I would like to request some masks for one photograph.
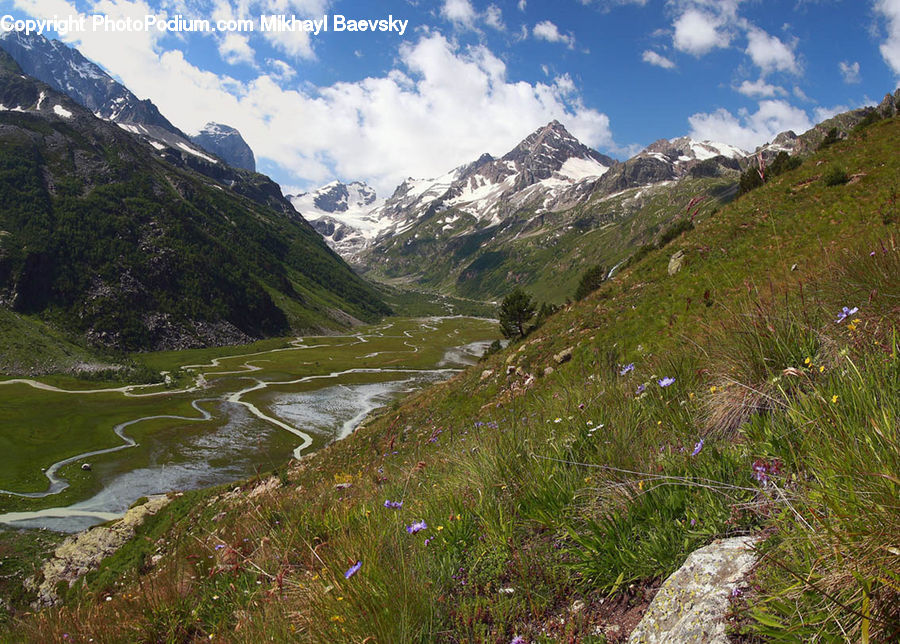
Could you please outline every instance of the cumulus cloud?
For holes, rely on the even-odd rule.
[[[874,7],[876,12],[882,16],[886,23],[887,38],[880,46],[880,53],[895,75],[900,76],[900,0],[876,0]]]
[[[701,56],[716,48],[725,48],[731,43],[731,35],[724,27],[723,21],[720,17],[703,10],[692,8],[679,15],[674,24],[673,44],[678,50],[697,56]]]
[[[179,128],[194,132],[211,119],[238,128],[265,167],[279,166],[281,173],[297,178],[289,183],[311,187],[336,177],[367,180],[381,192],[390,192],[406,175],[435,176],[486,151],[501,155],[535,128],[557,118],[589,146],[615,149],[607,116],[586,106],[570,76],[559,76],[548,83],[509,80],[505,63],[484,46],[465,48],[434,31],[400,46],[396,66],[383,76],[319,87],[286,90],[278,83],[289,73],[283,61],[271,60],[256,78],[248,83],[202,70],[186,60],[180,51],[158,49],[159,43],[147,41],[143,47],[124,48],[108,42],[99,34],[82,34],[84,54],[103,65],[141,97],[150,97]]]
[[[491,3],[484,12],[484,22],[489,26],[500,31],[504,31],[506,28],[504,22],[503,23],[502,10],[496,5]]]
[[[755,81],[744,80],[735,90],[744,95],[753,98],[769,98],[778,95],[786,96],[787,92],[781,87],[769,84],[765,80],[761,78]]]
[[[839,64],[839,69],[844,82],[848,84],[855,84],[861,82],[860,75],[860,66],[859,62],[850,63],[847,61],[841,61]]]
[[[535,38],[555,43],[563,43],[570,49],[574,49],[575,45],[575,39],[573,35],[569,34],[563,34],[553,22],[546,20],[536,24],[532,31]]]
[[[666,69],[672,69],[676,66],[674,62],[668,58],[657,53],[657,52],[650,50],[645,50],[642,55],[642,60],[647,63],[656,66]]]
[[[477,13],[469,0],[444,0],[441,10],[442,17],[459,26],[469,28],[474,28],[475,22],[477,17]]]
[[[760,69],[763,75],[776,71],[798,74],[800,69],[793,50],[793,46],[785,43],[777,37],[769,34],[761,29],[753,27],[747,32],[748,44],[746,52]]]
[[[218,48],[219,53],[225,61],[230,64],[245,63],[254,63],[255,53],[250,45],[248,37],[236,32],[228,32],[220,41]]]
[[[740,109],[736,115],[723,108],[711,113],[699,113],[689,116],[690,136],[695,139],[717,141],[732,144],[750,152],[758,146],[770,141],[778,134],[789,129],[799,134],[811,128],[814,124],[805,111],[791,105],[783,100],[764,100],[759,103],[757,111],[753,113],[745,109]]]

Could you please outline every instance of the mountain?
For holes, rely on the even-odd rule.
[[[235,129],[218,125],[219,131],[204,137],[204,132],[197,136],[210,143],[209,147],[198,141],[194,141],[165,118],[150,100],[141,100],[97,65],[83,56],[78,50],[56,40],[50,40],[41,35],[10,31],[0,34],[0,47],[12,56],[26,74],[41,81],[69,97],[102,119],[114,122],[130,133],[145,140],[157,150],[169,149],[179,154],[188,154],[212,164],[220,163],[210,153],[218,156],[230,164],[232,157],[240,162],[231,164],[238,168],[256,170],[252,152]]]
[[[738,641],[897,642],[898,484],[900,246],[896,189],[900,168],[900,118],[870,124],[723,207],[695,217],[695,228],[636,259],[595,292],[548,317],[538,328],[445,383],[429,388],[368,417],[353,433],[297,463],[281,463],[242,482],[176,496],[97,571],[59,592],[66,605],[48,612],[28,609],[35,595],[13,588],[35,569],[34,552],[55,550],[54,541],[37,548],[6,546],[4,570],[28,572],[0,576],[16,613],[0,625],[0,640],[25,643],[139,640],[234,641],[525,642],[726,641],[732,631]],[[754,553],[722,550],[733,534],[757,544]],[[822,175],[837,164],[855,179],[831,186]],[[688,174],[669,188],[710,181]],[[669,270],[673,254],[685,259],[681,271]],[[741,569],[757,555],[757,568],[747,577]],[[663,609],[669,618],[640,624]],[[671,630],[690,621],[693,635]]]
[[[598,262],[611,267],[626,258],[637,246],[652,242],[672,220],[687,213],[715,208],[734,196],[745,152],[729,145],[683,138],[657,141],[623,164],[580,143],[558,120],[536,130],[499,159],[486,154],[435,179],[404,181],[384,203],[356,209],[350,217],[337,210],[318,214],[316,226],[342,255],[377,280],[415,285],[419,288],[471,298],[499,298],[517,284],[530,285],[549,300],[561,301],[579,269]],[[305,202],[291,201],[304,215],[313,211],[314,195]],[[333,184],[320,190],[328,195],[335,188]]]
[[[255,172],[256,164],[253,151],[243,138],[238,130],[226,125],[210,122],[196,135],[190,137],[192,142],[218,156],[232,166]]]
[[[194,170],[180,155],[164,155],[41,82],[26,76],[7,53],[0,56],[0,305],[16,313],[38,316],[91,344],[126,350],[177,348],[239,342],[298,329],[342,328],[357,319],[374,320],[389,311],[376,293],[345,264],[284,198],[268,177],[229,169],[221,182]]]
[[[360,181],[347,184],[335,181],[311,192],[287,196],[296,211],[303,215],[337,252],[349,260],[366,247],[373,237],[382,229],[376,217],[371,214],[379,203],[375,190]]]

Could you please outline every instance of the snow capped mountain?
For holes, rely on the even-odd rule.
[[[365,247],[385,226],[371,213],[383,200],[379,201],[375,191],[365,183],[355,182],[344,184],[338,181],[334,181],[312,192],[287,196],[296,211],[311,223],[314,227],[338,253],[345,257],[352,257]]]
[[[606,173],[616,162],[582,144],[556,120],[533,133],[500,159],[485,153],[475,161],[432,179],[406,179],[385,202],[378,203],[371,189],[359,183],[344,185],[336,181],[311,193],[289,197],[296,209],[310,220],[336,250],[346,257],[353,258],[378,240],[407,231],[423,218],[442,211],[453,211],[442,223],[442,230],[449,231],[462,214],[470,216],[481,225],[495,225],[511,214],[526,208],[541,212],[570,206],[590,193],[590,186]]]
[[[229,126],[209,121],[198,134],[191,137],[191,141],[197,145],[217,155],[233,167],[241,168],[255,172],[256,168],[254,153],[245,141],[238,130]]]
[[[748,156],[747,152],[729,144],[707,141],[697,141],[688,137],[681,137],[669,140],[663,139],[656,141],[643,150],[630,161],[637,162],[652,160],[657,162],[667,170],[659,170],[664,174],[669,174],[668,179],[676,179],[684,176],[704,161],[715,160],[719,164],[734,169],[739,169],[738,161]]]
[[[394,233],[404,231],[420,217],[430,212],[451,209],[470,215],[480,222],[496,224],[513,212],[526,208],[532,208],[538,211],[556,210],[572,204],[587,192],[586,186],[604,175],[617,162],[581,144],[556,120],[530,135],[512,150],[498,160],[486,153],[473,163],[459,167],[440,177],[429,180],[409,179],[399,186],[390,199],[373,214],[381,221],[388,220],[392,223],[386,228]]]
[[[217,155],[229,162],[230,147],[240,147],[236,139],[247,149],[242,152],[244,160],[249,149],[235,129],[222,126],[215,136],[208,138],[215,146],[208,147],[192,140],[163,116],[151,100],[141,100],[97,65],[86,58],[77,50],[57,40],[49,40],[42,35],[13,31],[0,34],[0,48],[9,53],[26,74],[43,82],[90,110],[99,118],[114,122],[123,129],[146,141],[158,151],[169,150],[187,154],[213,165],[222,163],[211,155]],[[219,144],[225,136],[228,143]],[[214,148],[220,146],[226,155]],[[235,167],[247,168],[246,164]]]
[[[105,120],[143,125],[149,128],[157,128],[186,139],[187,137],[164,117],[150,100],[142,101],[98,66],[86,58],[77,50],[55,40],[49,40],[41,35],[10,31],[0,35],[0,46],[10,54],[28,75],[42,81],[71,98]]]

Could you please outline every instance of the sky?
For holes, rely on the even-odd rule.
[[[799,133],[837,112],[878,102],[900,82],[900,0],[0,0],[0,13],[20,18],[89,17],[143,20],[146,15],[210,20],[249,19],[255,31],[184,32],[148,30],[50,32],[46,35],[76,47],[141,98],[150,98],[175,125],[190,134],[211,120],[237,127],[256,154],[258,169],[279,182],[287,194],[310,189],[334,180],[365,180],[386,197],[405,178],[438,176],[487,152],[499,157],[537,128],[556,118],[584,143],[622,160],[658,139],[682,136],[725,142],[750,150],[788,129]],[[260,32],[259,17],[270,15],[327,20],[329,32]],[[337,14],[347,19],[408,21],[404,30],[354,32],[333,30]]]

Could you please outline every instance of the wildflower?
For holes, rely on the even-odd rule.
[[[694,450],[693,451],[691,455],[695,456],[699,454],[703,448],[704,444],[704,440],[702,437],[699,442],[695,444]]]
[[[637,387],[636,392],[638,394],[640,394],[644,392],[646,388],[646,384],[642,384]]]
[[[831,401],[833,404],[837,402],[839,397],[836,393],[835,395],[832,396],[832,400]]]
[[[709,392],[715,394],[717,390],[717,387],[715,386],[711,386]]]
[[[427,529],[428,526],[424,520],[422,520],[409,525],[406,529],[409,534],[415,534],[423,530]]]
[[[695,527],[697,522],[695,518],[692,518],[690,521],[690,525],[691,527]]]
[[[671,385],[675,382],[675,378],[669,377],[665,377],[659,380],[658,381],[658,385],[663,388],[667,387]]]
[[[811,365],[811,358],[809,357],[807,357],[804,362],[804,364],[808,366]]]
[[[820,366],[819,371],[821,373],[823,373],[825,371],[825,367],[824,366]]]
[[[736,598],[742,596],[743,592],[740,588],[736,587],[731,591],[730,595],[732,598]]]
[[[858,307],[849,308],[845,306],[839,314],[835,322],[840,323],[848,317],[855,315],[859,311]]]
[[[334,622],[338,622],[342,623],[346,620],[341,616],[337,615],[335,615],[331,617],[331,621]]]
[[[403,505],[403,501],[396,501],[386,500],[384,503],[384,507],[391,509],[400,509]]]
[[[424,544],[426,546],[430,545],[429,544],[433,539],[430,537],[429,537],[425,539]]]
[[[516,635],[511,641],[510,644],[526,644],[526,640],[521,636]]]
[[[562,418],[560,417],[556,417],[553,422],[556,424],[560,423],[562,422]]]
[[[438,525],[436,529],[438,531],[442,531],[444,528],[444,526],[442,525]]]
[[[624,376],[634,370],[634,363],[630,363],[630,364],[623,366],[619,372],[620,376]]]
[[[223,544],[216,544],[213,548],[217,551],[222,549],[226,546]]]
[[[357,573],[360,569],[362,565],[361,559],[353,565],[344,573],[345,579],[348,579]]]

